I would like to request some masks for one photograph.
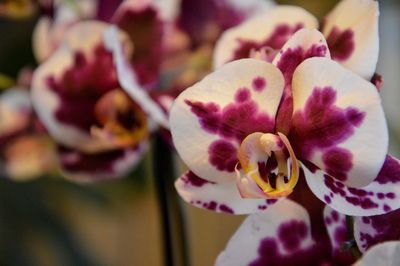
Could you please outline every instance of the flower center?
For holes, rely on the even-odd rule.
[[[91,128],[91,134],[96,137],[105,141],[117,147],[133,147],[148,137],[148,128],[146,115],[140,108],[132,102],[128,96],[119,89],[115,89],[110,91],[102,96],[95,106],[95,115],[99,125],[93,126]]]
[[[244,139],[240,146],[238,153],[239,162],[242,169],[237,171],[238,175],[238,187],[242,197],[261,198],[276,198],[286,196],[290,194],[297,183],[299,175],[299,165],[293,150],[286,136],[281,133],[274,134],[257,132],[249,135]],[[268,165],[268,160],[276,160],[276,167],[273,169],[263,169],[259,166]]]

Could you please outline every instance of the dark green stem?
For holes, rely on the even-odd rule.
[[[155,177],[156,189],[158,197],[160,211],[162,218],[162,227],[164,247],[165,265],[169,266],[184,265],[188,265],[187,260],[186,240],[182,212],[178,201],[178,197],[174,185],[174,168],[171,148],[169,146],[161,137],[160,135],[156,135],[153,144],[153,173]]]

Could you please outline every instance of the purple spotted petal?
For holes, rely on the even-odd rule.
[[[230,240],[225,249],[217,258],[216,265],[220,266],[225,265],[237,266],[246,265],[256,266],[267,265],[321,265],[329,262],[320,249],[322,248],[311,238],[310,222],[310,218],[306,210],[299,205],[289,200],[282,200],[264,212],[250,215],[243,223]]]
[[[269,63],[253,59],[243,59],[225,65],[179,95],[171,109],[170,116],[170,124],[173,140],[178,153],[191,170],[199,176],[210,181],[232,181],[236,179],[235,167],[237,163],[237,150],[242,140],[251,133],[258,132],[272,132],[274,128],[274,119],[283,88],[283,77],[279,70]]]
[[[180,7],[180,14],[178,20],[178,26],[190,37],[193,47],[196,47],[205,41],[212,41],[223,31],[229,28],[237,25],[247,18],[253,15],[261,12],[272,5],[271,1],[255,0],[249,0],[245,1],[237,0],[205,0],[199,1],[185,0],[181,0]]]
[[[327,40],[330,50],[332,58],[340,63],[347,68],[353,71],[368,80],[373,76],[378,58],[379,45],[378,30],[378,18],[379,14],[378,5],[378,1],[368,0],[346,0],[340,2],[328,15],[324,21],[324,26],[322,30]]]
[[[124,43],[119,40],[118,35],[118,31],[116,27],[110,27],[105,31],[104,36],[104,40],[106,48],[113,54],[113,59],[116,67],[117,73],[117,78],[121,85],[123,90],[125,90],[134,101],[138,103],[143,110],[145,112],[156,122],[166,128],[169,128],[167,116],[161,107],[154,101],[137,81],[137,77],[131,66],[128,61],[127,57],[123,48],[125,48]]]
[[[370,249],[360,260],[356,262],[353,266],[363,266],[382,265],[393,266],[400,265],[400,241],[390,241],[378,245]]]
[[[298,66],[293,76],[293,92],[294,112],[291,123],[292,127],[288,136],[298,158],[302,161],[310,161],[335,179],[348,186],[357,187],[362,187],[367,185],[375,179],[385,160],[388,142],[388,135],[386,122],[379,95],[375,86],[340,65],[336,62],[325,58],[315,57],[306,60]]]
[[[235,182],[230,182],[216,183],[208,181],[197,176],[193,172],[189,171],[184,174],[175,182],[175,186],[180,196],[187,202],[197,207],[206,209],[217,212],[232,214],[248,214],[263,211],[269,209],[269,206],[274,204],[277,200],[255,199],[243,199],[240,195]]]
[[[250,19],[236,27],[230,29],[225,32],[218,41],[214,53],[214,69],[230,61],[249,57],[251,50],[258,50],[264,47],[268,47],[272,50],[277,52],[296,31],[302,28],[318,28],[318,21],[314,17],[302,8],[291,6],[281,6],[268,10],[262,14]]]
[[[314,29],[300,29],[287,41],[273,60],[273,64],[279,68],[285,77],[285,89],[278,113],[277,122],[277,131],[287,134],[290,126],[290,122],[293,112],[292,85],[292,80],[293,74],[297,67],[299,65],[308,58],[315,57],[325,57],[330,58],[329,50],[324,37],[320,32]]]
[[[388,155],[383,166],[376,179],[366,187],[360,188],[353,188],[345,186],[342,182],[336,180],[318,169],[310,170],[304,167],[307,182],[310,188],[317,197],[334,209],[347,215],[360,216],[367,216],[383,214],[400,208],[400,174],[400,165],[398,160]]]
[[[324,37],[320,32],[314,29],[301,29],[294,33],[291,37],[284,45],[274,59],[272,63],[278,67],[284,75],[286,85],[291,84],[292,80],[293,74],[298,65],[308,58],[315,57],[325,57],[330,58],[328,46]]]
[[[324,220],[330,239],[332,250],[332,256],[336,262],[341,262],[341,264],[349,264],[355,260],[351,251],[343,251],[342,246],[345,242],[349,240],[350,236],[349,237],[347,226],[346,215],[338,212],[332,209],[327,205],[324,210]]]
[[[148,88],[153,88],[158,82],[163,52],[163,44],[164,24],[157,6],[151,1],[125,1],[118,9],[114,15],[113,22],[121,29],[127,33],[131,41],[134,45],[134,52],[130,60],[136,73],[139,84]]]
[[[124,0],[98,0],[97,2],[96,15],[96,19],[104,21],[109,22],[113,16],[115,11],[116,11],[119,6],[123,1]]]
[[[122,149],[89,154],[63,147],[59,147],[59,157],[62,174],[69,180],[80,183],[88,183],[113,179],[125,177],[138,163],[142,157],[143,153],[147,150],[148,144],[147,142],[142,142],[137,148],[121,150]]]
[[[365,217],[354,217],[354,236],[357,242],[359,249],[363,252],[369,249],[373,246],[387,241],[396,240],[400,240],[400,210],[396,210],[382,215]]]
[[[101,96],[110,91],[120,87],[116,74],[111,54],[103,47],[102,35],[108,24],[92,21],[77,24],[68,31],[63,43],[51,57],[38,67],[33,76],[32,87],[32,96],[33,104],[38,115],[45,125],[52,137],[65,146],[91,152],[109,148],[109,144],[90,135],[91,126],[97,124],[94,112],[94,107]],[[125,39],[121,32],[117,38]]]

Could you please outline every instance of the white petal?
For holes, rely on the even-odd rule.
[[[267,211],[250,215],[243,223],[229,241],[224,251],[217,258],[216,265],[221,266],[229,265],[231,266],[254,265],[312,265],[318,261],[318,255],[311,252],[316,245],[311,237],[310,222],[310,218],[306,210],[299,205],[289,200],[282,200],[269,208]]]
[[[360,260],[356,262],[353,266],[376,266],[380,265],[385,266],[396,266],[400,265],[400,241],[389,241],[391,242],[386,242],[376,246],[368,251]]]
[[[361,188],[353,188],[347,187],[342,183],[325,174],[323,171],[313,169],[313,172],[303,166],[305,173],[307,183],[314,194],[321,200],[334,209],[346,215],[359,216],[367,216],[383,214],[396,209],[400,208],[400,186],[398,185],[400,181],[399,176],[399,161],[388,156],[384,165],[378,176],[372,183],[365,187]]]
[[[330,59],[315,57],[305,60],[295,71],[292,84],[293,88],[294,113],[292,119],[292,128],[288,137],[299,159],[310,161],[335,178],[348,186],[357,187],[365,186],[374,180],[382,166],[386,156],[388,141],[388,135],[386,122],[379,95],[375,86]]]
[[[147,151],[148,146],[148,142],[143,142],[134,149],[130,149],[114,151],[108,151],[100,153],[85,154],[75,150],[65,149],[59,152],[61,170],[64,177],[69,180],[79,183],[90,183],[126,177],[127,174],[139,163],[143,156],[143,153]]]
[[[233,214],[248,214],[263,211],[270,208],[269,206],[275,203],[278,200],[254,199],[241,198],[235,182],[213,183],[199,177],[189,171],[181,176],[175,183],[175,186],[180,196],[187,202],[197,207],[219,212]]]
[[[195,174],[207,180],[219,182],[235,180],[236,176],[234,171],[237,161],[236,153],[240,143],[247,135],[259,131],[267,133],[273,131],[274,119],[283,89],[283,77],[279,70],[269,63],[253,59],[243,59],[225,65],[179,95],[172,107],[170,117],[171,132],[176,149],[183,160]]]
[[[154,101],[151,98],[143,88],[139,85],[132,69],[124,55],[122,51],[122,45],[118,38],[118,32],[116,27],[111,27],[104,33],[104,41],[106,46],[109,51],[113,53],[114,61],[117,69],[117,73],[119,81],[122,87],[142,108],[146,113],[158,123],[164,127],[169,129],[167,118],[161,107]]]
[[[326,37],[331,50],[332,58],[342,64],[347,68],[355,72],[368,80],[373,76],[378,58],[379,47],[378,26],[378,20],[379,14],[378,5],[378,1],[368,0],[343,0],[328,14],[324,21],[323,33]]]
[[[346,215],[338,212],[332,209],[328,206],[326,206],[323,213],[324,217],[324,221],[329,235],[333,254],[337,256],[342,253],[341,246],[344,242],[348,240],[347,229]]]
[[[214,69],[232,60],[248,57],[248,53],[242,53],[238,54],[239,49],[244,47],[244,43],[249,45],[249,49],[254,48],[258,49],[264,46],[268,46],[274,49],[280,49],[293,33],[300,28],[318,28],[318,23],[317,19],[305,10],[301,8],[293,6],[280,6],[275,8],[269,9],[264,13],[254,17],[237,26],[226,31],[217,42],[214,54],[213,63]]]

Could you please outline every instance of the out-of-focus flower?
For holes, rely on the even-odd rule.
[[[58,47],[67,31],[70,27],[81,20],[93,18],[96,13],[96,1],[94,0],[73,1],[63,0],[55,0],[48,5],[52,10],[49,14],[45,14],[39,18],[38,22],[34,30],[32,40],[33,51],[37,61],[41,62],[48,58]]]
[[[95,19],[100,21],[109,22],[117,9],[123,0],[50,0],[43,3],[42,4],[43,13],[36,26],[33,35],[33,50],[37,61],[41,62],[48,58],[58,47],[69,28],[78,22],[90,19]]]
[[[49,173],[55,172],[57,168],[57,161],[53,144],[48,137],[43,131],[36,127],[38,121],[33,112],[29,91],[23,86],[23,82],[28,82],[28,78],[19,78],[18,87],[9,88],[0,95],[0,172],[2,176],[17,181],[26,181],[34,179]],[[29,71],[25,71],[25,75]]]
[[[214,55],[214,67],[218,67],[227,62],[238,59],[249,57],[252,50],[263,50],[270,54],[270,58],[273,59],[275,54],[280,50],[285,43],[295,32],[301,28],[320,28],[326,38],[332,59],[334,60],[368,80],[373,76],[378,58],[379,43],[378,36],[378,19],[379,13],[377,1],[369,0],[343,0],[326,16],[320,26],[315,17],[302,8],[294,6],[280,6],[268,10],[261,15],[255,17],[236,27],[225,32],[217,43]]]
[[[56,173],[58,164],[56,151],[54,144],[48,136],[44,135],[29,134],[25,134],[10,141],[4,148],[4,169],[6,176],[15,181],[26,181],[34,179],[46,174]]]
[[[347,215],[364,216],[383,214],[399,208],[400,190],[398,176],[400,165],[398,160],[386,154],[388,142],[387,128],[378,92],[373,85],[330,59],[329,50],[322,34],[315,30],[304,29],[297,32],[284,46],[274,59],[273,64],[253,59],[238,60],[222,66],[200,82],[184,91],[177,99],[171,110],[170,123],[173,140],[178,152],[191,171],[177,180],[176,187],[183,198],[196,206],[224,212],[239,214],[263,210],[279,199],[291,194],[299,178],[300,168],[304,170],[307,183],[314,194],[322,201],[338,211]]]
[[[29,125],[31,119],[32,111],[30,99],[28,91],[21,88],[11,88],[0,94],[0,145],[2,146],[10,139],[27,129]]]
[[[223,31],[240,23],[251,17],[264,12],[273,6],[273,2],[268,0],[249,0],[245,1],[237,0],[180,0],[180,11],[177,20],[178,27],[184,31],[190,38],[192,47],[197,47],[215,41]]]
[[[36,70],[33,77],[32,92],[34,107],[50,134],[60,144],[59,153],[61,166],[67,177],[80,181],[91,181],[123,176],[128,171],[139,161],[148,144],[149,131],[147,114],[148,106],[143,106],[143,102],[132,101],[125,89],[118,79],[112,55],[105,47],[103,41],[103,34],[109,24],[93,21],[79,23],[69,29],[57,51]],[[121,53],[132,53],[132,47],[127,35],[120,31],[116,34],[125,46]]]
[[[0,17],[6,17],[10,18],[17,19],[28,17],[34,14],[35,9],[35,5],[34,5],[32,0],[5,0],[0,3]]]

